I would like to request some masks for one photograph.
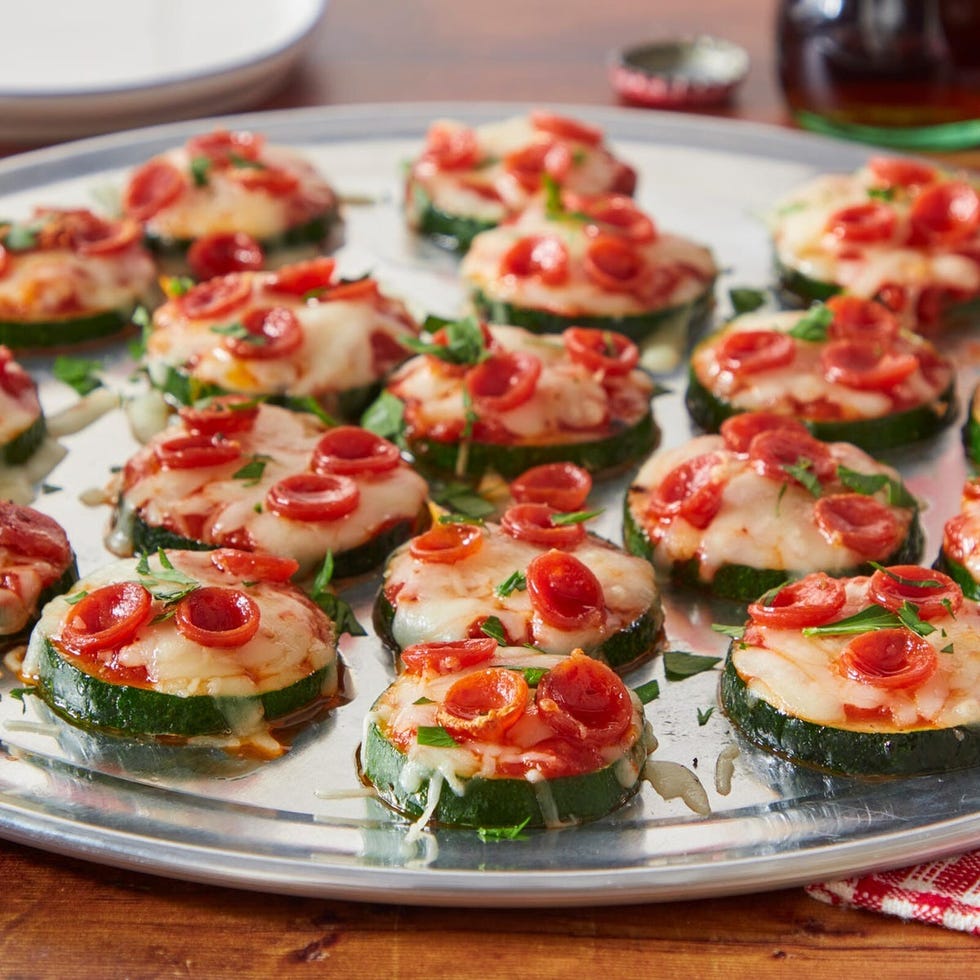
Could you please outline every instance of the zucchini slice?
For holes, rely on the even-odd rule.
[[[412,220],[418,232],[441,247],[461,254],[467,250],[476,235],[496,226],[497,222],[461,214],[454,214],[437,207],[422,187],[416,183],[412,183],[410,191],[415,205]]]
[[[46,420],[41,413],[30,425],[4,444],[0,445],[0,463],[7,465],[18,465],[23,463],[35,453],[45,439],[47,432]]]
[[[129,330],[135,305],[131,305],[124,308],[113,310],[104,310],[75,316],[44,320],[0,320],[0,343],[15,349],[44,349],[76,345],[91,341],[115,337]]]

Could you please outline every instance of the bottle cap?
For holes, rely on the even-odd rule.
[[[610,61],[610,79],[615,90],[626,102],[650,107],[682,109],[721,103],[728,99],[747,74],[749,67],[749,57],[744,48],[726,40],[705,35],[692,38],[660,41],[633,46],[615,52]]]

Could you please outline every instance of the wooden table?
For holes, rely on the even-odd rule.
[[[804,970],[837,977],[879,961],[891,977],[978,976],[976,940],[962,934],[873,914],[830,908],[793,889],[750,896],[616,908],[528,911],[409,908],[268,895],[186,883],[116,870],[0,842],[0,873],[5,886],[0,906],[0,975],[7,977],[246,977],[335,975],[348,977],[611,976],[771,977]],[[715,32],[743,45],[752,57],[752,71],[733,104],[716,114],[783,125],[789,122],[775,86],[771,34],[776,0],[659,0],[644,5],[632,0],[495,0],[484,5],[454,0],[332,0],[302,66],[275,97],[258,109],[356,102],[467,100],[616,104],[604,67],[608,52],[619,45],[651,38]]]

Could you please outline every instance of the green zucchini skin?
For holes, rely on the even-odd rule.
[[[0,343],[16,350],[44,349],[70,346],[117,336],[130,328],[134,305],[123,309],[99,311],[91,314],[40,321],[20,320],[0,320]]]
[[[544,309],[517,306],[508,302],[490,297],[480,290],[471,292],[471,301],[477,314],[491,322],[522,327],[534,333],[560,333],[571,326],[577,326],[619,332],[640,345],[663,327],[679,318],[685,319],[688,334],[693,335],[703,330],[714,304],[712,283],[702,293],[689,302],[626,316],[607,316],[567,315]]]
[[[244,710],[258,706],[267,722],[282,718],[313,702],[336,682],[337,665],[333,662],[282,689],[247,697],[178,696],[131,685],[117,685],[106,682],[85,671],[59,652],[48,639],[44,637],[37,684],[38,693],[51,709],[74,723],[129,735],[168,735],[189,737],[203,735],[233,734],[228,719],[242,716]]]
[[[575,463],[594,474],[606,474],[622,469],[654,449],[659,442],[660,432],[651,412],[632,426],[625,426],[608,437],[591,441],[539,444],[498,444],[469,441],[463,465],[459,465],[460,444],[411,438],[402,431],[401,442],[413,456],[420,471],[477,482],[486,472],[495,472],[506,479],[513,479],[531,467],[542,463],[567,461]]]
[[[514,827],[527,822],[526,826],[537,828],[548,825],[534,784],[524,779],[472,777],[463,781],[465,789],[458,797],[448,785],[444,785],[431,819],[440,824],[475,828]],[[638,791],[645,754],[641,739],[631,749],[630,757],[638,774],[636,780],[624,787],[616,771],[620,763],[614,763],[596,772],[547,780],[546,786],[555,806],[557,819],[562,822],[583,822],[603,817],[626,803]],[[427,773],[416,790],[406,790],[400,777],[408,762],[407,756],[386,739],[375,723],[368,726],[361,757],[364,774],[376,788],[382,801],[395,810],[411,817],[420,817],[428,805],[429,777],[435,773]]]
[[[23,463],[37,451],[45,439],[47,432],[46,422],[42,413],[26,428],[0,447],[0,463],[7,465],[18,465]]]
[[[888,449],[899,448],[914,442],[932,437],[954,421],[958,411],[955,382],[951,382],[936,402],[884,416],[860,420],[828,421],[802,420],[817,438],[828,442],[843,441],[849,442],[872,453]],[[685,396],[685,403],[692,420],[707,432],[717,432],[725,419],[744,411],[718,398],[704,387],[691,367],[688,372],[688,384]]]
[[[451,213],[437,207],[422,186],[410,180],[408,192],[411,196],[414,207],[413,223],[418,233],[440,247],[461,254],[467,251],[476,235],[497,226],[498,221]]]
[[[743,603],[753,602],[768,591],[797,577],[800,572],[780,569],[762,569],[739,564],[727,564],[720,566],[711,580],[702,578],[697,557],[673,565],[670,571],[671,580],[679,586],[709,592],[717,597]],[[625,547],[629,551],[654,563],[654,548],[646,532],[636,521],[629,507],[628,497],[623,510],[623,530]],[[924,532],[917,511],[907,534],[899,547],[883,561],[884,565],[916,563],[921,556],[924,544]],[[828,573],[838,578],[869,574],[874,570],[872,565],[866,563],[853,568]],[[821,570],[810,568],[807,572]]]
[[[932,567],[950,576],[961,588],[966,597],[975,601],[980,601],[980,584],[965,566],[948,556],[942,548]]]
[[[334,578],[347,578],[366,573],[381,565],[393,549],[426,527],[430,518],[429,509],[424,508],[414,520],[403,520],[395,522],[364,543],[348,550],[334,553]],[[132,537],[133,553],[155,554],[159,548],[184,550],[209,551],[222,546],[217,543],[210,543],[185,537],[168,529],[147,523],[140,515],[134,514],[132,521]]]
[[[659,610],[650,609],[623,629],[610,636],[597,647],[582,650],[587,654],[604,662],[617,671],[625,671],[649,659],[663,646],[664,636],[663,617]],[[381,588],[377,593],[372,611],[372,621],[379,640],[396,655],[403,649],[393,635],[395,609]]]
[[[969,410],[962,428],[962,439],[966,456],[972,463],[980,465],[980,416],[980,385],[973,392],[970,399]]]
[[[766,701],[753,695],[734,667],[730,649],[720,682],[720,699],[726,715],[749,740],[774,753],[800,763],[848,775],[906,777],[975,766],[980,762],[980,726],[959,726],[947,729],[923,729],[905,732],[885,733],[848,730],[815,724],[779,711]]]

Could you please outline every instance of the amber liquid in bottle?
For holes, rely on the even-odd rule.
[[[906,149],[953,149],[980,144],[980,0],[783,0],[777,20],[778,77],[789,107],[804,126],[824,132]]]

